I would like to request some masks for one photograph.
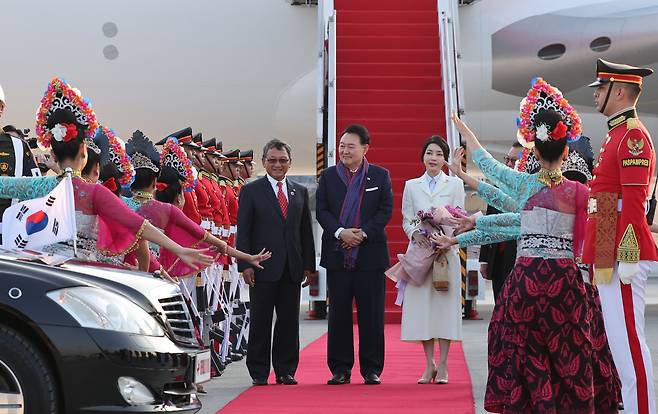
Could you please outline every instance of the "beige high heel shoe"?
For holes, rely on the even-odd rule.
[[[437,371],[437,375],[435,381],[436,384],[448,384],[448,375],[447,368],[446,368],[441,365]]]
[[[435,368],[432,372],[432,374],[430,378],[428,379],[424,377],[424,376],[419,379],[417,383],[420,384],[431,384],[435,379],[437,375],[437,369]]]

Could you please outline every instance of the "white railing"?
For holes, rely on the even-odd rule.
[[[316,107],[317,107],[316,128],[316,141],[319,145],[323,143],[324,118],[327,117],[327,144],[325,148],[327,159],[326,167],[335,165],[336,119],[336,13],[333,0],[321,0],[318,9],[318,27],[319,31],[318,42],[319,51],[317,64],[318,70]],[[325,89],[327,94],[327,105],[325,109]]]
[[[461,145],[459,135],[449,118],[454,110],[463,113],[464,104],[462,95],[460,93],[462,89],[462,84],[459,67],[459,44],[458,5],[456,1],[448,0],[438,0],[439,32],[441,47],[442,80],[444,88],[445,116],[446,120],[446,138],[451,149],[454,149]]]
[[[327,154],[327,166],[331,166],[336,164],[336,140],[337,136],[336,125],[336,61],[336,14],[334,10],[328,22],[328,106],[327,110],[328,122],[328,136],[326,152]]]
[[[323,144],[323,133],[324,105],[325,83],[327,75],[326,70],[326,51],[325,47],[328,34],[327,27],[328,21],[331,11],[326,9],[327,1],[323,1],[318,7],[317,12],[317,63],[316,96],[316,143]]]

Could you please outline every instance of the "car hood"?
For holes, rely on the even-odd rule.
[[[50,290],[76,286],[89,286],[107,289],[123,295],[127,297],[150,313],[162,313],[162,309],[159,305],[160,299],[180,294],[177,285],[155,277],[151,274],[143,272],[133,271],[103,263],[74,260],[41,252],[27,251],[8,251],[0,249],[0,263],[5,262],[5,266],[13,266],[12,272],[19,272],[42,280],[47,277]]]

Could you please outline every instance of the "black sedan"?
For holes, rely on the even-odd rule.
[[[199,348],[188,310],[177,286],[144,273],[132,272],[96,263],[67,262],[36,252],[9,252],[0,250],[0,412],[37,414],[74,413],[195,413],[201,408],[194,384],[208,380],[210,376],[210,354]]]

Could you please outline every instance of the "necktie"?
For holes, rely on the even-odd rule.
[[[431,193],[433,193],[436,185],[436,181],[434,177],[431,177],[429,183],[429,188]]]
[[[282,182],[277,182],[278,191],[277,194],[279,205],[281,209],[282,214],[284,218],[287,218],[288,206],[288,201],[285,195],[282,190],[283,184]]]

